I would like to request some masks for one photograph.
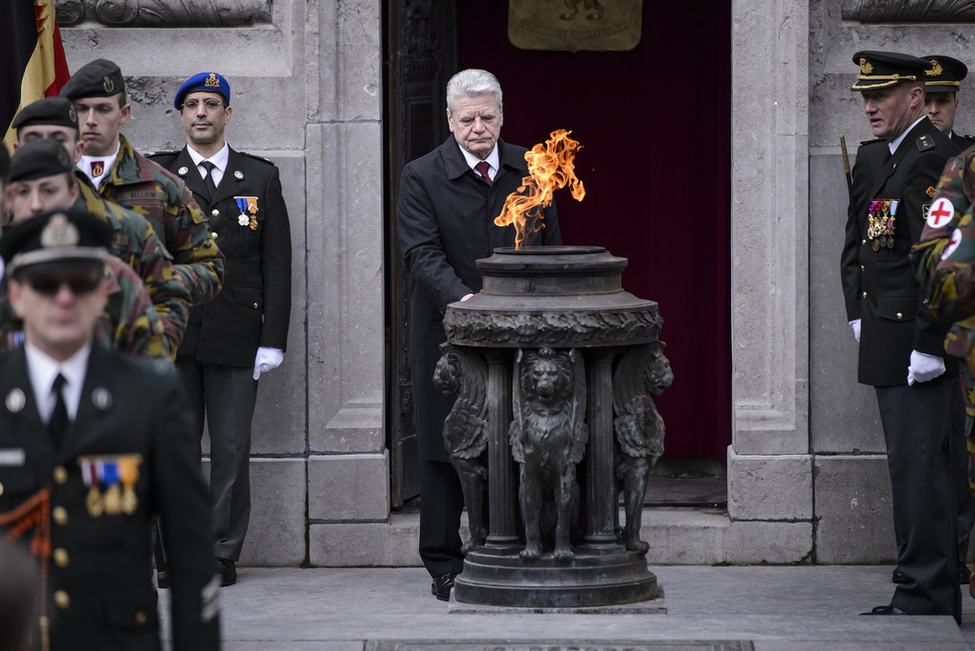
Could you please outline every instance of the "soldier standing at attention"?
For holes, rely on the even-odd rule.
[[[225,129],[232,116],[230,85],[220,74],[205,72],[190,77],[179,89],[174,100],[187,136],[187,144],[181,151],[152,153],[153,160],[185,181],[196,201],[210,217],[210,226],[227,260],[223,289],[210,303],[192,308],[176,364],[194,412],[197,436],[202,437],[205,416],[210,438],[211,475],[210,486],[213,512],[215,565],[225,587],[236,582],[236,569],[248,525],[250,509],[249,462],[252,422],[260,374],[281,365],[286,348],[291,310],[291,240],[289,219],[276,166],[266,159],[234,150],[225,141]]]
[[[51,140],[64,146],[72,160],[73,174],[66,179],[70,190],[75,197],[73,207],[86,210],[111,225],[114,232],[110,254],[121,259],[139,275],[163,323],[170,361],[174,358],[185,328],[189,310],[189,293],[180,275],[174,269],[171,256],[144,217],[107,200],[98,195],[88,176],[74,166],[82,159],[84,144],[81,140],[76,112],[70,100],[59,97],[48,97],[32,103],[22,109],[15,117],[12,126],[16,131],[15,150],[37,140]],[[50,194],[42,192],[39,185],[31,196],[22,198],[30,203],[34,212],[70,206],[50,205]]]
[[[43,650],[94,649],[159,650],[160,634],[156,591],[147,579],[151,571],[147,546],[154,517],[159,514],[171,557],[173,651],[219,649],[219,587],[213,574],[207,496],[185,405],[173,365],[163,362],[148,363],[109,351],[94,340],[95,321],[105,302],[104,266],[112,231],[105,223],[86,213],[53,210],[11,225],[0,239],[0,254],[5,262],[9,299],[25,326],[26,340],[22,346],[0,355],[0,447],[5,453],[0,469],[0,527],[5,535],[28,545],[42,570],[42,612],[34,635]]]
[[[943,55],[929,55],[920,57],[930,62],[931,67],[925,74],[925,112],[935,127],[954,141],[963,150],[975,144],[975,137],[958,135],[953,130],[959,100],[957,96],[961,81],[967,76],[967,66],[959,60]]]
[[[123,78],[119,67],[110,61],[98,59],[80,68],[60,91],[60,96],[71,100],[77,111],[85,152],[78,166],[90,179],[100,195],[109,200],[144,216],[172,256],[174,264],[189,292],[191,304],[198,305],[210,301],[219,290],[223,279],[224,259],[210,235],[205,216],[180,180],[139,154],[119,131],[130,115],[131,107],[127,102]]]
[[[898,584],[891,602],[863,614],[882,615],[950,615],[960,622],[960,592],[958,585],[955,494],[950,480],[948,454],[951,405],[961,400],[956,363],[946,370],[943,345],[947,329],[939,325],[923,304],[924,294],[913,273],[908,252],[919,238],[935,187],[949,157],[959,149],[924,116],[924,76],[931,63],[918,58],[894,53],[863,51],[852,56],[860,71],[852,90],[860,92],[875,139],[859,147],[853,172],[854,193],[841,260],[841,275],[848,318],[859,343],[858,380],[875,388],[887,449],[899,567],[907,582]]]

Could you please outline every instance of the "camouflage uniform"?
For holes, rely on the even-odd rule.
[[[120,135],[120,147],[116,161],[98,189],[99,194],[110,201],[136,212],[145,218],[173,257],[173,263],[189,293],[191,305],[207,303],[221,289],[224,273],[224,258],[211,237],[206,218],[182,180],[136,152],[124,136]]]
[[[81,192],[74,207],[84,209],[110,224],[114,231],[110,254],[119,258],[133,269],[141,279],[164,326],[169,350],[175,354],[187,324],[190,296],[187,288],[172,262],[172,257],[162,244],[150,225],[141,215],[110,202],[99,196],[87,176],[79,171],[75,175]]]
[[[122,260],[112,256],[105,268],[105,274],[108,284],[108,295],[106,304],[96,323],[95,339],[109,348],[142,357],[169,361],[173,359],[176,351],[170,348],[170,342],[164,333],[164,325],[138,275]],[[23,341],[22,325],[5,295],[0,304],[0,349],[14,349]]]
[[[944,344],[945,352],[959,360],[960,379],[966,410],[965,428],[968,438],[970,488],[975,492],[975,440],[972,436],[975,422],[975,325],[975,297],[973,293],[971,262],[975,262],[975,254],[968,258],[967,262],[955,262],[970,245],[959,246],[949,260],[941,261],[955,229],[971,229],[972,207],[975,202],[975,146],[948,161],[937,186],[932,205],[942,198],[950,200],[955,211],[950,220],[934,229],[930,222],[925,224],[921,237],[912,250],[911,257],[915,272],[922,286],[927,288],[926,303],[932,314],[943,323],[952,323]]]

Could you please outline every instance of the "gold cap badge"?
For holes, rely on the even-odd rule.
[[[68,221],[65,215],[60,213],[52,216],[41,232],[40,239],[41,245],[46,248],[76,246],[80,239],[79,231],[76,226]]]
[[[114,84],[108,76],[104,76],[103,85],[104,91],[108,93],[112,93],[114,89]]]
[[[874,68],[872,64],[864,58],[860,58],[859,62],[861,71],[864,74],[868,75],[872,73]]]
[[[932,65],[931,69],[925,71],[926,76],[939,76],[943,74],[943,68],[939,62],[935,59],[931,60]]]
[[[209,77],[206,80],[204,86],[210,88],[220,88],[220,82],[216,77],[215,73],[210,73]]]

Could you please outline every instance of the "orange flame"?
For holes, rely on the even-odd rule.
[[[523,177],[521,186],[507,197],[501,213],[493,223],[501,227],[513,224],[516,230],[515,249],[521,249],[529,239],[544,228],[542,211],[551,204],[554,191],[569,185],[572,197],[581,202],[585,195],[584,186],[574,173],[574,160],[576,153],[581,147],[578,142],[568,137],[571,131],[560,129],[550,133],[550,139],[543,144],[537,144],[525,154],[530,176]]]

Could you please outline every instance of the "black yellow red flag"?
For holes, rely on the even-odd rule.
[[[5,134],[4,141],[10,144],[13,138],[9,125],[20,108],[43,97],[55,95],[70,77],[55,13],[54,0],[1,0],[0,5],[0,71],[0,126]]]

